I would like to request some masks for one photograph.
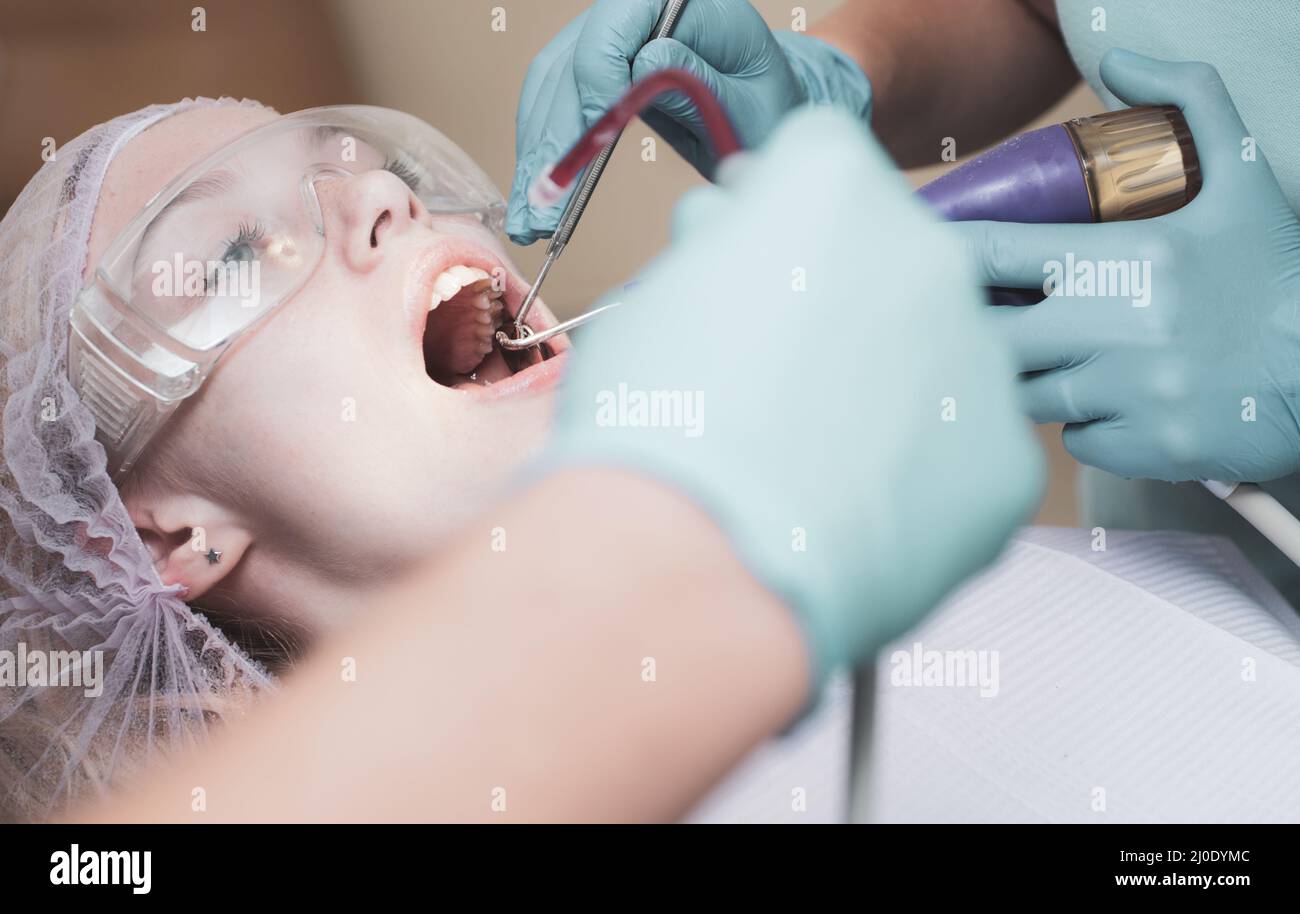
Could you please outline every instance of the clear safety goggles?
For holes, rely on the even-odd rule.
[[[501,232],[506,205],[497,188],[467,154],[429,124],[403,112],[370,106],[309,108],[247,131],[184,172],[159,192],[109,247],[72,308],[68,364],[72,383],[96,417],[98,436],[108,452],[110,473],[120,479],[178,403],[195,393],[228,347],[296,293],[313,273],[325,249],[325,223],[317,188],[321,182],[383,169],[403,180],[430,213],[474,218],[494,232]]]

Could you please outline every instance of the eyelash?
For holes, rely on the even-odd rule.
[[[241,222],[238,227],[238,232],[236,236],[226,242],[226,256],[239,247],[253,244],[261,240],[265,234],[265,228],[260,221],[254,221],[252,226],[245,222]]]
[[[420,184],[420,176],[413,166],[399,158],[386,159],[383,169],[397,176],[401,180],[413,191],[417,190]]]
[[[227,262],[235,252],[244,246],[251,246],[257,244],[265,235],[265,226],[259,221],[255,221],[251,226],[246,222],[239,223],[237,234],[225,242],[225,250],[221,258],[221,262]],[[205,276],[205,290],[213,285],[213,278],[210,276]]]

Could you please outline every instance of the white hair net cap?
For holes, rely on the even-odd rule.
[[[31,180],[0,223],[0,445],[4,456],[0,479],[0,819],[38,819],[121,780],[164,749],[196,742],[214,722],[245,707],[246,699],[273,685],[271,677],[180,598],[181,585],[164,586],[107,472],[104,449],[96,442],[93,417],[70,385],[67,370],[69,312],[82,283],[92,221],[104,176],[115,154],[134,136],[170,114],[196,107],[255,103],[201,98],[145,108],[91,129],[59,149]],[[95,663],[102,663],[102,680],[94,685]],[[50,672],[64,671],[62,680],[48,684]]]

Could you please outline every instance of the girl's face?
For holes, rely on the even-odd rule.
[[[362,608],[365,593],[433,552],[471,516],[482,511],[540,442],[547,427],[562,355],[513,376],[497,353],[483,360],[494,324],[517,308],[527,288],[498,239],[471,217],[429,215],[397,173],[376,169],[317,183],[325,227],[323,257],[303,288],[230,348],[199,392],[185,403],[145,452],[124,497],[166,583],[182,583],[201,605],[285,620],[314,631]],[[264,109],[222,107],[191,110],[165,119],[130,142],[111,164],[94,220],[86,276],[125,224],[178,172],[246,130],[279,116]],[[197,202],[206,223],[228,219],[231,244],[258,244],[250,219],[258,191],[251,189]],[[173,236],[149,240],[160,261],[188,245],[184,218]],[[470,285],[429,313],[435,291],[449,295],[447,273]],[[496,290],[484,287],[477,271],[497,277]],[[555,322],[542,305],[534,328]]]

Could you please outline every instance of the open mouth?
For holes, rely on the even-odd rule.
[[[435,262],[423,264],[412,296],[426,308],[421,339],[425,374],[442,387],[484,394],[489,387],[502,395],[535,386],[558,375],[557,355],[569,347],[563,336],[521,352],[505,352],[493,342],[496,331],[510,328],[528,287],[486,251],[467,248],[455,253],[447,252]],[[554,318],[540,305],[530,312],[528,322],[536,332],[554,325]]]
[[[493,341],[493,334],[508,321],[504,288],[494,288],[491,275],[480,268],[458,264],[450,267],[435,278],[423,341],[423,349],[426,372],[432,380],[445,386],[458,388],[473,385],[488,385],[511,376],[515,373]]]

